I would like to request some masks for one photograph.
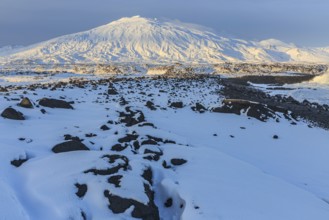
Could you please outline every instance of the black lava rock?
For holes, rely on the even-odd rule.
[[[15,120],[25,120],[25,119],[24,115],[20,112],[10,107],[8,108],[7,108],[2,112],[1,116],[4,118]]]
[[[87,147],[82,143],[78,141],[73,140],[71,141],[65,142],[58,144],[52,148],[52,151],[55,153],[61,153],[75,151],[87,151],[90,149]]]
[[[156,107],[155,107],[153,102],[149,101],[147,101],[145,106],[149,108],[151,110],[156,110]]]
[[[183,108],[183,102],[174,102],[170,103],[169,107],[176,108]]]
[[[29,160],[27,159],[17,159],[19,160],[15,160],[11,161],[11,164],[16,167],[20,167],[21,165],[27,161]]]
[[[176,166],[182,165],[188,162],[186,161],[188,160],[183,159],[179,159],[176,158],[172,159],[171,158],[171,163]]]
[[[87,192],[88,188],[89,187],[85,184],[81,184],[77,183],[75,185],[78,190],[76,193],[76,195],[80,198],[84,197]]]
[[[115,176],[111,176],[108,180],[109,183],[112,184],[117,188],[121,187],[120,182],[121,184],[121,180],[123,176],[121,175],[113,175]]]
[[[44,98],[39,101],[39,105],[46,107],[53,108],[58,108],[69,109],[73,109],[72,105],[70,103],[63,100],[52,99]]]
[[[110,130],[110,129],[107,125],[103,125],[99,128],[104,131]]]
[[[170,208],[173,204],[173,199],[172,198],[168,198],[164,205],[166,206],[164,207]]]

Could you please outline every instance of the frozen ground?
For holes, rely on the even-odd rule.
[[[59,75],[44,79],[37,79],[38,85],[32,83],[36,78],[8,76],[0,79],[0,86],[16,84],[21,87],[8,87],[7,91],[0,92],[0,111],[10,106],[24,114],[26,120],[18,121],[0,117],[0,191],[0,219],[136,219],[204,219],[297,220],[329,220],[329,164],[328,131],[320,128],[310,128],[306,122],[286,120],[279,112],[280,123],[271,118],[264,122],[245,115],[217,113],[209,110],[220,105],[224,97],[219,94],[221,87],[217,77],[198,77],[185,79],[167,78],[145,78],[121,79],[109,78],[82,83],[82,75],[69,80],[69,75]],[[90,151],[52,152],[54,146],[70,139],[81,141]],[[71,102],[73,109],[50,108],[39,105],[39,100],[46,97]],[[33,108],[27,109],[17,105],[23,97],[28,97],[33,103]],[[191,109],[200,103],[205,109],[200,111]],[[181,101],[184,107],[178,106]]]

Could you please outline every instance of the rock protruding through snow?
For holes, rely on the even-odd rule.
[[[6,108],[1,114],[2,117],[5,118],[15,120],[25,120],[25,118],[23,114],[24,113],[22,113],[18,111],[13,108],[9,107],[10,108]]]

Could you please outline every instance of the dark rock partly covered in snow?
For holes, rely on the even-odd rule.
[[[155,107],[153,102],[149,101],[147,101],[145,105],[147,107],[151,110],[156,110],[156,107]]]
[[[141,145],[157,145],[158,144],[157,141],[150,139],[142,141]]]
[[[125,150],[127,147],[127,145],[116,144],[112,146],[111,149],[112,151],[116,151],[119,152]]]
[[[238,78],[221,79],[222,83],[226,86],[220,90],[220,94],[224,95],[225,97],[230,99],[247,100],[258,103],[262,103],[264,106],[275,109],[278,105],[281,112],[288,112],[289,114],[284,114],[284,118],[288,119],[292,118],[294,122],[295,121],[302,118],[308,121],[313,124],[324,128],[329,129],[329,112],[327,106],[323,105],[316,105],[307,101],[299,102],[291,97],[287,96],[277,95],[272,96],[262,91],[246,85],[249,82],[239,82],[241,79],[240,76],[238,82],[236,80]],[[279,122],[279,117],[275,119]]]
[[[142,123],[137,126],[139,127],[143,127],[147,126],[151,127],[156,128],[154,124],[152,123],[144,122],[146,123]]]
[[[110,83],[108,90],[108,94],[111,95],[118,95],[119,94],[116,89],[112,83]]]
[[[183,108],[183,102],[173,102],[169,104],[169,107],[174,108]]]
[[[108,181],[111,185],[112,184],[117,188],[121,187],[120,182],[121,184],[121,180],[123,176],[121,175],[115,175],[111,176],[108,180]]]
[[[112,88],[111,87],[108,91],[108,94],[111,95],[118,95],[119,94],[116,89]]]
[[[279,139],[278,135],[273,135],[273,139]]]
[[[64,136],[64,140],[70,140],[82,142],[84,140],[82,139],[81,139],[77,136],[73,136],[69,134],[65,134]]]
[[[19,104],[20,107],[27,108],[33,108],[33,105],[29,98],[25,97],[26,98],[23,98]]]
[[[10,107],[8,108],[6,108],[1,114],[2,117],[5,118],[15,120],[25,120],[25,119],[24,115],[20,112]]]
[[[247,101],[249,100],[233,99],[225,99],[222,106],[212,109],[213,112],[224,113],[231,113],[239,115],[244,114],[245,114],[250,117],[252,117],[264,122],[271,118],[275,119],[280,117],[277,113],[282,113],[287,119],[291,119],[290,115],[289,115],[287,110],[281,108],[276,106],[270,106],[255,102]]]
[[[168,208],[172,207],[173,203],[173,199],[172,198],[168,198],[164,204],[166,208]]]
[[[153,172],[151,168],[152,167],[148,167],[148,168],[144,170],[142,176],[145,180],[149,182],[150,185],[153,185]]]
[[[52,151],[55,153],[61,153],[73,151],[87,151],[90,149],[87,147],[82,143],[78,141],[73,140],[71,141],[65,142],[58,144],[52,148]]]
[[[159,161],[159,160],[163,154],[164,153],[160,150],[156,151],[148,149],[146,149],[145,148],[144,153],[147,156],[142,157],[145,159],[151,161]]]
[[[122,106],[129,104],[128,100],[127,102],[126,99],[123,97],[122,96],[119,100],[119,104]]]
[[[69,109],[73,109],[72,105],[70,103],[63,100],[54,99],[44,98],[40,100],[39,103],[42,106],[52,108],[58,108]]]
[[[106,158],[108,159],[110,164],[112,164],[118,160],[119,160],[118,164],[116,166],[112,166],[106,169],[98,169],[94,168],[84,171],[84,173],[91,173],[95,175],[107,176],[112,175],[118,173],[121,169],[125,171],[127,171],[129,166],[129,159],[126,157],[122,155],[105,155],[101,158]]]
[[[145,179],[149,183],[144,183],[144,192],[149,200],[147,203],[143,203],[136,200],[132,198],[123,198],[117,195],[112,194],[109,190],[104,190],[104,196],[108,199],[109,203],[109,208],[113,213],[117,214],[126,212],[130,207],[133,207],[131,214],[132,217],[141,219],[146,220],[158,220],[160,219],[158,207],[156,205],[154,201],[154,191],[150,190],[153,183],[153,174],[152,169],[149,167],[145,169],[141,177]],[[110,177],[109,182],[116,185],[117,187],[120,183],[122,176],[120,175]]]
[[[110,129],[107,125],[103,125],[99,128],[104,131],[110,130]]]
[[[11,161],[11,164],[16,167],[20,167],[21,165],[27,161],[28,161],[28,158],[24,158],[26,159],[16,159]]]
[[[202,104],[198,103],[196,103],[194,107],[193,105],[191,108],[194,112],[195,111],[202,113],[206,111],[207,110]]]
[[[76,193],[76,195],[80,198],[84,197],[87,192],[88,188],[89,187],[85,184],[81,184],[77,183],[75,185],[78,190]]]
[[[104,193],[104,195],[108,200],[110,204],[109,203],[109,208],[113,213],[118,214],[123,213],[129,208],[132,206],[134,207],[132,213],[131,212],[132,217],[137,218],[144,220],[158,220],[160,219],[159,215],[159,211],[154,202],[150,202],[150,203],[146,205],[136,200],[132,199],[123,198],[119,196],[111,194],[107,189]]]
[[[86,136],[84,137],[90,138],[98,136],[97,135],[93,133],[88,133],[84,135]]]
[[[138,140],[136,139],[140,136],[133,134],[127,134],[126,136],[119,139],[117,140],[121,143],[125,143],[130,142],[136,140]]]
[[[129,108],[131,107],[126,107],[126,112],[120,112],[120,116],[119,114],[120,119],[120,123],[125,123],[126,125],[126,126],[130,127],[134,125],[138,124],[145,121],[145,117],[143,113],[144,112],[142,112],[138,110],[134,111]]]
[[[162,164],[163,168],[168,169],[172,168],[171,167],[170,164],[169,166],[165,160],[162,162]]]

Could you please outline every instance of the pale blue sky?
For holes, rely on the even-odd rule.
[[[175,19],[185,22],[194,23],[210,27],[221,33],[248,40],[260,40],[270,38],[276,38],[288,42],[293,42],[299,45],[308,46],[329,46],[329,0],[0,0],[0,46],[9,45],[26,45],[49,39],[58,36],[85,30],[105,24],[122,17],[138,15],[146,17],[153,17]]]

